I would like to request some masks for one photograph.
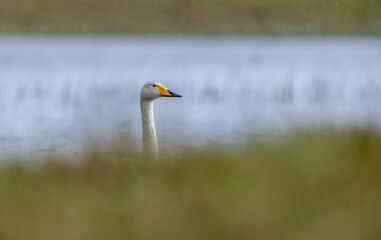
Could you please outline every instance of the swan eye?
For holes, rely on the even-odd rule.
[[[153,85],[153,87],[156,87],[156,85]]]

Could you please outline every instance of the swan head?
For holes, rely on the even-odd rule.
[[[145,100],[152,101],[158,98],[163,97],[182,97],[181,95],[174,93],[170,91],[165,87],[161,84],[157,82],[147,82],[143,87],[141,91],[141,100]]]

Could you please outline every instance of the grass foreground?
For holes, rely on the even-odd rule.
[[[381,135],[372,129],[342,131],[334,130],[295,133],[289,139],[261,142],[248,140],[245,144],[217,149],[208,149],[164,151],[162,161],[152,162],[137,161],[138,153],[120,143],[111,144],[107,150],[84,150],[83,156],[74,159],[48,158],[38,164],[8,163],[0,165],[0,239],[71,239],[270,239],[331,239],[342,240],[361,239],[381,239]]]
[[[92,0],[0,0],[0,33],[37,33],[76,34],[80,33],[93,34],[289,34],[332,34],[365,35],[381,34],[381,0],[258,0],[254,1],[242,0],[190,0],[186,1],[170,0],[116,0],[112,1]]]

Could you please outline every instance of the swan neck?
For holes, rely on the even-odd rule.
[[[143,150],[142,155],[143,159],[157,159],[158,157],[158,149],[156,137],[155,123],[154,120],[153,101],[151,100],[147,100],[141,99],[140,101],[142,124]]]

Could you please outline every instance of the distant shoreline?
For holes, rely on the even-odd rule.
[[[320,2],[309,0],[300,1],[294,0],[285,1],[281,0],[259,0],[254,2],[243,0],[232,1],[224,0],[200,0],[186,1],[150,0],[106,1],[68,0],[64,2],[45,0],[27,2],[20,0],[3,0],[0,6],[0,34],[69,34],[154,35],[263,35],[273,36],[302,35],[312,36],[317,35],[381,35],[381,1],[371,0],[349,0],[345,1],[331,0]]]

